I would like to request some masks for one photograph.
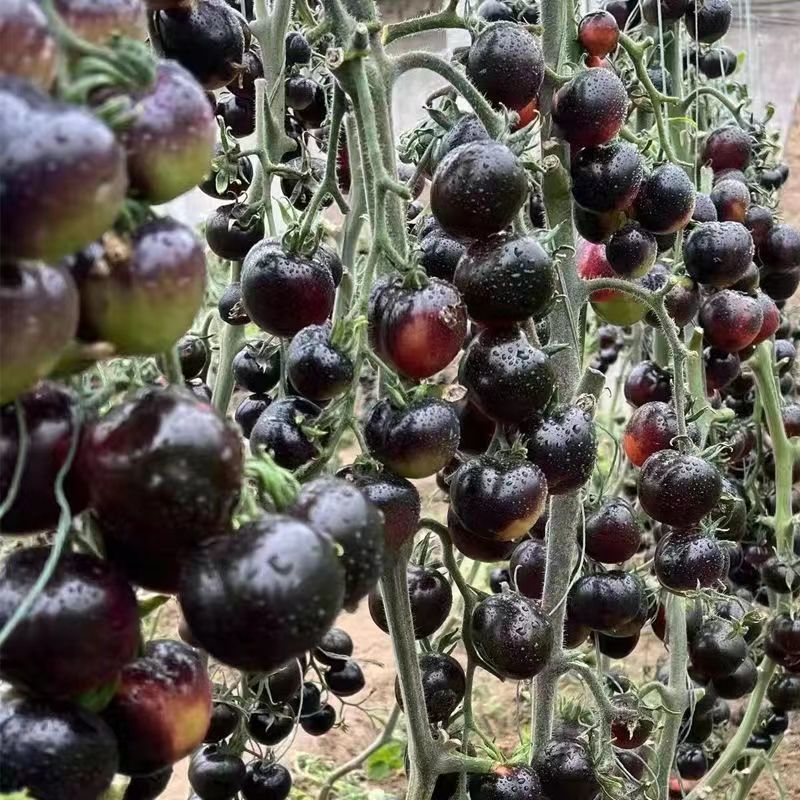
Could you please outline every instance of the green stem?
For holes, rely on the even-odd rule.
[[[17,427],[17,455],[10,483],[5,497],[0,505],[0,523],[16,499],[27,460],[30,439],[22,401],[18,397],[14,402]]]
[[[705,95],[713,98],[725,107],[740,127],[746,127],[741,115],[741,107],[737,105],[729,98],[725,94],[714,88],[706,85],[697,88],[687,95],[680,105],[681,111],[685,114],[690,107],[701,97]]]
[[[220,345],[220,351],[213,382],[212,395],[212,404],[224,417],[227,413],[234,386],[234,380],[232,368],[233,359],[242,348],[244,343],[244,326],[234,326],[223,323]],[[239,281],[241,273],[241,262],[231,262],[229,278],[230,284]]]
[[[161,354],[160,359],[161,360],[164,374],[170,384],[183,386],[184,382],[177,346],[177,344]]]
[[[425,15],[384,26],[382,34],[383,45],[387,45],[400,38],[425,31],[449,28],[467,28],[466,20],[457,13],[458,0],[447,0],[443,9],[436,13]]]

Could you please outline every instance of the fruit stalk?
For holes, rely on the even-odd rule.
[[[449,28],[466,28],[466,19],[457,13],[458,0],[446,0],[444,7],[438,12],[413,18],[396,23],[385,25],[382,32],[382,41],[385,46],[400,38],[425,31]]]

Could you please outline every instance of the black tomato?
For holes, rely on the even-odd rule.
[[[700,746],[687,743],[679,743],[676,753],[676,769],[683,780],[698,780],[704,776],[708,769],[708,760],[704,749]]]
[[[496,765],[490,772],[470,775],[468,781],[469,796],[471,800],[512,800],[522,797],[532,800],[543,800],[544,796],[542,792],[540,780],[535,770],[527,765],[504,765]]]
[[[687,239],[684,249],[684,260],[688,274],[699,283],[719,288],[725,288],[731,286],[744,277],[753,259],[754,251],[752,238],[746,227],[738,222],[705,222],[696,227]]]
[[[3,264],[0,270],[0,404],[8,403],[49,373],[66,351],[78,330],[79,316],[79,296],[74,280],[66,269],[48,264]]]
[[[460,432],[458,418],[451,404],[435,399],[418,400],[403,409],[395,409],[388,400],[381,401],[374,406],[365,422],[364,434],[369,453],[395,473],[408,478],[420,478],[432,475],[447,465],[457,450]]]
[[[535,414],[520,425],[520,431],[528,438],[527,447],[528,459],[541,469],[547,480],[548,492],[552,495],[563,494],[574,490],[584,485],[591,475],[596,460],[597,444],[595,428],[592,416],[588,411],[578,406],[564,406],[554,410],[546,416]]]
[[[718,218],[716,207],[708,194],[697,192],[695,196],[695,206],[692,217],[692,221],[700,223],[716,222]]]
[[[596,633],[598,648],[602,654],[612,659],[624,659],[634,651],[638,645],[640,637],[639,630],[634,633],[626,636],[611,635],[600,633]]]
[[[238,386],[254,394],[265,394],[278,383],[280,376],[280,351],[277,349],[270,351],[263,348],[254,348],[248,346],[238,352],[232,361],[232,368],[235,381]]]
[[[446,723],[464,698],[466,687],[465,673],[459,662],[451,656],[443,653],[427,653],[420,656],[419,665],[426,710],[429,722],[434,725]],[[401,695],[399,681],[395,679],[395,696],[399,705],[403,709],[403,700]]]
[[[473,113],[465,113],[458,118],[439,142],[434,152],[433,163],[433,168],[450,152],[461,145],[477,141],[487,140],[491,138],[479,118]]]
[[[550,656],[553,644],[553,629],[547,617],[541,610],[538,603],[526,597],[510,593],[502,593],[485,597],[474,608],[470,624],[476,651],[499,675],[516,680],[526,680],[532,678],[544,668]]]
[[[135,656],[139,643],[139,618],[135,595],[120,573],[107,562],[88,554],[69,553],[61,556],[53,574],[26,614],[0,648],[0,675],[15,686],[35,694],[67,699],[114,680],[120,669]],[[51,551],[45,547],[16,549],[7,557],[0,570],[0,626],[4,626],[32,589],[42,571]]]
[[[305,64],[311,60],[312,52],[311,46],[302,31],[295,31],[287,32],[285,43],[286,65]]]
[[[268,761],[255,761],[247,765],[245,777],[240,790],[244,800],[286,800],[291,790],[292,784],[292,777],[287,768],[281,764]]]
[[[212,0],[199,0],[187,9],[159,12],[155,20],[158,34],[165,56],[179,62],[207,89],[221,88],[235,79],[245,53],[245,36],[241,18],[229,5]]]
[[[616,18],[606,10],[599,10],[586,14],[580,21],[578,31],[578,39],[581,46],[590,56],[603,57],[613,52],[616,48],[618,43],[620,30]]]
[[[624,389],[624,395],[629,403],[636,408],[653,401],[668,403],[672,397],[672,386],[671,375],[664,370],[654,362],[648,360],[644,360],[635,365],[631,370],[625,380]]]
[[[544,511],[547,499],[547,482],[541,469],[525,459],[502,454],[497,457],[480,456],[467,462],[456,471],[450,482],[450,497],[451,509],[457,521],[470,532],[481,537],[503,541],[510,541],[521,538],[532,528]]]
[[[459,447],[459,452],[473,455],[483,454],[490,444],[496,429],[495,422],[488,417],[473,404],[466,395],[453,403],[454,407],[459,420],[461,432]]]
[[[710,391],[723,389],[738,377],[741,371],[741,362],[737,353],[728,353],[712,348],[706,348],[704,352],[704,369],[707,389]]]
[[[601,791],[600,784],[588,747],[577,739],[569,738],[562,739],[554,738],[537,751],[534,757],[533,766],[539,776],[544,794],[547,798],[570,798],[570,800],[594,800]]]
[[[671,163],[665,163],[657,168],[645,178],[633,203],[635,217],[643,228],[655,234],[666,234],[675,232],[686,226],[691,219],[694,210],[695,198],[695,189],[683,168]]]
[[[770,682],[767,692],[767,698],[775,709],[779,711],[795,711],[800,709],[800,675],[786,673],[774,676]]]
[[[730,27],[732,15],[732,8],[730,0],[693,0],[688,6],[684,16],[684,20],[689,35],[696,41],[706,43],[714,43],[725,35]]]
[[[234,417],[235,422],[239,425],[245,438],[249,438],[256,423],[262,414],[271,403],[273,399],[268,395],[252,394],[242,400],[235,410]]]
[[[27,698],[4,698],[0,704],[0,749],[3,755],[3,766],[0,772],[0,792],[28,792],[39,800],[96,800],[109,786],[118,766],[118,752],[113,733],[99,717],[75,705]]]
[[[753,147],[753,138],[745,131],[736,125],[730,125],[713,130],[706,139],[701,158],[702,162],[710,166],[715,173],[728,169],[743,171],[749,165]]]
[[[241,282],[231,282],[223,292],[218,302],[217,308],[221,320],[227,324],[234,326],[242,326],[247,324],[251,321],[243,306],[241,287]]]
[[[552,305],[556,288],[556,276],[551,257],[534,238],[510,233],[502,233],[487,239],[475,241],[468,247],[455,272],[454,281],[473,320],[485,326],[500,326],[523,321],[529,318],[539,319],[547,313]]]
[[[666,402],[650,401],[635,409],[628,420],[622,439],[622,446],[629,460],[637,467],[641,467],[652,454],[665,449],[674,447],[674,439],[678,435],[677,416],[674,407]],[[694,423],[689,423],[686,431],[695,443],[699,445],[699,433]]]
[[[148,775],[132,777],[129,782],[125,790],[122,800],[155,800],[163,794],[172,777],[173,769],[171,765]]]
[[[604,244],[614,232],[625,224],[627,217],[623,211],[615,211],[599,213],[590,212],[576,205],[573,209],[574,222],[577,231],[583,239],[594,244]]]
[[[243,260],[251,248],[264,238],[264,227],[263,220],[259,214],[250,212],[245,205],[233,203],[220,206],[211,213],[206,221],[205,233],[207,242],[211,250],[221,258],[229,260]]]
[[[449,534],[454,547],[464,555],[472,560],[491,563],[508,559],[515,546],[515,542],[502,540],[490,539],[476,534],[465,528],[450,507],[447,514],[447,525]]]
[[[638,478],[637,491],[640,504],[650,517],[660,522],[677,527],[689,527],[696,524],[710,511],[714,508],[721,496],[722,486],[721,476],[715,466],[698,457],[666,448],[651,455],[644,464]]]
[[[263,330],[273,335],[287,337],[292,336],[308,325],[325,323],[332,310],[335,292],[334,282],[330,271],[318,261],[284,251],[279,241],[270,239],[251,249],[243,263],[241,286],[244,307],[251,320]]]
[[[195,550],[185,564],[181,579],[180,604],[192,633],[212,655],[226,664],[249,671],[270,671],[315,646],[331,626],[342,606],[345,588],[345,573],[330,538],[305,523],[287,516],[272,514],[242,526],[234,537],[216,537]]]
[[[663,587],[673,592],[678,593],[712,587],[725,577],[726,563],[723,550],[713,537],[698,533],[687,533],[677,531],[662,536],[656,547],[654,558],[654,568],[656,576]]]
[[[509,5],[501,0],[483,0],[475,11],[476,16],[488,22],[511,21],[515,18]]]
[[[317,711],[312,714],[301,718],[301,726],[305,732],[310,735],[317,736],[323,735],[332,729],[336,723],[336,711],[330,704],[326,703]]]
[[[78,446],[86,437],[86,427],[81,431],[77,429],[79,411],[77,395],[57,384],[44,382],[18,398],[27,440],[24,463],[20,472],[17,492],[0,521],[0,532],[13,535],[39,532],[57,526],[61,511],[55,492],[55,485],[58,475],[65,466],[74,437],[78,437]],[[0,498],[7,501],[17,463],[20,458],[20,431],[15,406],[10,404],[0,408]],[[88,489],[85,478],[74,459],[64,478],[63,487],[71,510],[75,515],[86,507]]]
[[[337,478],[321,478],[304,484],[289,511],[295,517],[306,520],[317,530],[331,538],[341,550],[340,560],[345,570],[345,585],[344,606],[353,610],[361,598],[367,595],[380,577],[383,569],[384,535],[382,516],[376,507],[366,499],[364,493],[351,483]]]
[[[777,272],[785,272],[800,266],[800,231],[786,224],[779,224],[770,228],[759,248],[758,253],[760,259],[766,269]]]
[[[214,114],[202,89],[190,73],[177,63],[165,60],[158,63],[154,84],[147,92],[136,98],[131,122],[121,130],[120,139],[126,150],[128,175],[132,192],[150,203],[159,204],[172,200],[192,188],[209,174],[217,129]]]
[[[242,474],[242,450],[238,433],[209,405],[179,391],[153,389],[115,407],[90,430],[81,447],[80,465],[90,490],[90,504],[105,541],[106,555],[133,581],[154,590],[175,592],[184,549],[202,539],[226,532],[239,494]]]
[[[625,210],[633,202],[644,176],[642,159],[637,149],[633,145],[616,140],[606,144],[582,149],[575,156],[571,164],[572,194],[577,204],[587,211],[598,213],[605,213]]]
[[[383,512],[385,544],[390,551],[396,551],[415,534],[420,517],[421,503],[419,492],[410,481],[387,470],[377,472],[358,466],[351,466],[339,471],[336,475],[351,481],[360,488],[370,502]]]
[[[612,744],[616,747],[628,750],[635,749],[641,746],[646,742],[654,728],[654,720],[647,710],[641,707],[633,694],[616,694],[611,701],[612,705],[621,711],[626,712],[625,716],[614,717],[611,722]]]
[[[699,322],[703,330],[706,341],[714,347],[724,352],[738,352],[753,343],[761,330],[764,320],[764,313],[759,300],[747,294],[728,289],[724,289],[709,296],[702,305],[699,312]]]
[[[429,377],[447,366],[458,353],[463,344],[467,329],[467,312],[459,293],[453,285],[439,278],[431,278],[421,289],[405,288],[401,276],[390,276],[375,284],[370,296],[368,312],[370,341],[377,354],[404,376],[418,380]]]
[[[512,583],[519,593],[529,598],[538,600],[543,596],[545,574],[547,559],[547,548],[543,541],[535,539],[525,539],[516,546],[511,556],[508,568]]]
[[[452,606],[452,588],[439,571],[430,568],[414,565],[409,565],[406,577],[414,627],[415,639],[421,639],[430,636],[445,622]],[[377,626],[386,633],[389,633],[389,626],[380,589],[376,587],[369,595],[368,603],[370,615]]]
[[[251,101],[255,99],[255,80],[263,75],[263,63],[258,50],[251,48],[244,52],[243,59],[236,76],[227,86],[228,91],[238,98]]]
[[[325,684],[332,693],[338,697],[348,697],[356,694],[364,688],[365,684],[365,679],[361,668],[357,662],[353,660],[349,660],[329,670],[325,675]]]
[[[272,403],[259,417],[250,434],[250,450],[255,456],[264,449],[272,454],[277,464],[287,469],[296,469],[319,454],[319,444],[323,444],[326,437],[309,436],[305,426],[312,426],[322,411],[315,404],[301,397],[287,397]]]
[[[718,78],[731,75],[735,72],[738,65],[737,57],[735,52],[729,48],[724,46],[710,48],[700,56],[699,63],[699,69],[702,74],[709,78]]]
[[[528,184],[525,170],[517,158],[507,146],[492,140],[478,140],[454,148],[442,158],[435,171],[430,192],[431,209],[437,221],[448,234],[465,238],[483,238],[508,226],[522,206],[528,194]]]
[[[421,238],[418,243],[419,255],[419,263],[430,277],[438,278],[452,282],[459,261],[466,251],[466,246],[459,240],[445,233],[438,228]]]
[[[353,641],[347,632],[340,628],[335,627],[327,631],[321,639],[313,654],[317,661],[330,667],[337,668],[346,663],[353,652]]]
[[[285,706],[285,713],[275,713],[265,708],[251,712],[246,723],[247,731],[251,738],[260,743],[269,746],[274,746],[286,739],[295,727],[295,717],[289,708]],[[296,666],[292,665],[294,673],[297,674]]]
[[[628,95],[622,82],[614,71],[604,69],[590,69],[580,72],[557,91],[553,99],[552,117],[563,137],[574,149],[604,144],[616,136],[624,122],[628,106]]]
[[[203,338],[192,336],[185,336],[178,343],[178,355],[180,360],[181,370],[183,377],[188,380],[197,377],[204,368],[208,355],[208,349]]]
[[[292,340],[288,349],[286,366],[288,379],[296,391],[304,397],[318,403],[329,400],[342,394],[350,387],[353,379],[353,364],[349,356],[337,348],[332,341],[330,322],[323,325],[311,325],[298,332]]]
[[[756,685],[758,678],[758,671],[755,664],[750,658],[746,658],[730,675],[713,680],[714,687],[719,697],[730,700],[739,699],[751,693]]]
[[[208,196],[220,199],[239,196],[249,187],[253,177],[253,167],[251,161],[247,158],[235,158],[231,164],[226,156],[220,143],[215,148],[210,171],[208,177],[198,184],[199,189]]]
[[[665,296],[665,309],[678,327],[682,327],[690,323],[696,315],[701,303],[699,288],[689,277],[675,278],[675,283]],[[657,262],[647,275],[641,281],[642,285],[649,290],[657,290],[662,287],[670,277],[669,269],[663,264]],[[658,319],[653,312],[649,310],[645,317],[647,323],[654,327],[659,327]]]
[[[206,284],[206,262],[201,243],[190,228],[169,217],[161,217],[142,224],[129,236],[120,237],[108,232],[104,238],[105,256],[76,279],[81,293],[81,335],[91,334],[92,339],[106,341],[115,346],[116,354],[147,355],[162,352],[171,348],[190,326],[202,303]]]
[[[218,750],[215,744],[202,749],[194,755],[190,762],[188,770],[188,779],[192,788],[202,800],[228,800],[236,795],[244,780],[245,774],[245,766],[242,760],[236,755]]]
[[[730,221],[743,223],[746,217],[746,211],[750,204],[750,194],[746,185],[739,181],[731,179],[725,179],[715,183],[711,191],[710,197],[717,211],[718,219],[722,221]]]
[[[570,591],[568,601],[568,614],[570,618],[583,624],[596,631],[610,632],[629,622],[639,614],[644,590],[643,583],[633,574],[618,570],[613,570],[603,573],[583,576],[575,583]]]
[[[710,618],[702,623],[694,636],[689,642],[689,653],[693,668],[697,674],[704,678],[713,680],[731,675],[744,661],[747,655],[747,645],[743,637],[736,632],[732,623],[726,619]]]
[[[777,302],[786,300],[794,294],[800,284],[800,267],[783,272],[762,272],[760,279],[760,288],[774,300]]]
[[[648,272],[655,262],[658,250],[655,237],[635,222],[631,222],[623,226],[612,234],[606,247],[606,258],[612,269],[618,275],[628,278],[639,278]]]
[[[788,563],[775,556],[771,556],[760,567],[761,578],[765,586],[778,594],[796,594],[800,588],[800,574],[794,564]]]
[[[545,67],[543,53],[537,40],[524,28],[514,23],[488,26],[482,30],[474,40],[467,55],[466,72],[472,82],[493,105],[515,110],[521,109],[536,98],[543,82]]]
[[[104,718],[114,732],[119,746],[120,759],[118,772],[128,775],[145,775],[161,769],[189,755],[202,741],[209,726],[212,704],[212,687],[204,664],[196,650],[183,643],[169,640],[151,640],[145,645],[142,656],[123,667],[115,694],[103,713]]]
[[[659,21],[663,24],[679,21],[683,15],[688,5],[689,0],[644,0],[642,7],[642,13],[646,21],[652,25],[659,26]],[[669,90],[668,94],[673,93]]]
[[[206,743],[218,743],[232,734],[236,729],[239,723],[240,717],[240,713],[237,707],[228,703],[220,701],[214,701],[208,729],[203,740]]]
[[[548,356],[530,343],[522,330],[517,328],[501,330],[483,330],[473,340],[459,366],[459,382],[468,389],[469,398],[486,416],[500,423],[518,423],[533,413],[546,407],[554,392],[555,375]]]
[[[595,561],[611,564],[627,561],[638,551],[641,541],[642,531],[629,503],[624,498],[610,498],[596,511],[586,519],[585,530],[585,550],[587,555]]]

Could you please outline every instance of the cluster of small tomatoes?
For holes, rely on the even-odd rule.
[[[276,751],[300,727],[312,736],[327,733],[365,683],[350,637],[334,623],[364,600],[377,626],[398,639],[401,613],[378,581],[408,554],[423,521],[419,480],[434,477],[448,502],[443,551],[495,566],[489,594],[467,586],[461,637],[474,664],[504,680],[531,681],[565,650],[618,660],[633,653],[647,625],[668,644],[667,595],[686,595],[690,698],[673,767],[678,794],[717,760],[733,713],[728,703],[752,693],[765,658],[780,665],[748,747],[768,751],[800,704],[800,624],[787,609],[800,587],[796,557],[776,550],[777,455],[762,423],[763,407],[748,360],[770,339],[785,437],[800,437],[796,366],[800,329],[782,309],[800,282],[800,232],[777,218],[777,191],[787,178],[762,125],[736,114],[703,136],[695,170],[655,157],[641,134],[673,99],[668,75],[626,34],[641,24],[683,24],[694,44],[683,67],[695,87],[734,74],[736,56],[717,44],[731,23],[730,0],[614,0],[581,20],[577,35],[585,63],[556,82],[544,121],[538,111],[546,74],[535,4],[485,0],[470,21],[474,38],[455,66],[505,122],[501,138],[489,136],[487,118],[445,102],[425,125],[426,151],[366,192],[373,215],[386,182],[406,201],[410,263],[398,263],[381,220],[370,220],[380,255],[344,264],[336,246],[309,234],[312,213],[333,203],[334,189],[315,195],[333,160],[338,193],[354,195],[352,149],[331,110],[342,87],[322,65],[330,31],[281,31],[284,151],[279,164],[257,161],[239,141],[265,126],[265,77],[276,62],[251,34],[250,17],[222,0],[115,0],[91,11],[75,0],[13,0],[0,9],[0,531],[23,538],[0,567],[0,676],[10,687],[0,700],[0,792],[28,789],[37,800],[97,800],[118,773],[129,777],[124,800],[152,800],[164,791],[177,761],[193,753],[188,777],[198,800],[285,800],[293,782]],[[544,123],[567,157],[569,219],[579,234],[574,281],[608,280],[588,293],[598,353],[571,355],[595,374],[618,371],[628,405],[618,437],[625,460],[613,493],[596,482],[604,446],[596,396],[565,394],[559,358],[579,344],[553,338],[553,320],[570,301],[564,250],[554,249],[549,216],[530,138]],[[470,684],[461,662],[452,655],[453,580],[427,539],[407,568],[407,590],[427,718],[432,727],[454,727]],[[565,718],[529,766],[509,763],[468,778],[472,800],[597,798],[606,786],[594,729]],[[637,792],[648,783],[657,716],[629,677],[606,672],[616,784]],[[203,227],[209,251],[236,265],[203,334],[187,334],[208,301],[205,249],[190,227],[152,210],[194,187],[221,201]],[[564,598],[547,598],[551,507],[578,492],[584,508],[572,549],[580,555]],[[685,411],[683,378],[655,352],[666,325],[675,336],[686,326],[702,327],[701,395]],[[181,640],[145,637],[152,606],[174,594],[182,612]],[[265,168],[279,178],[291,234],[277,238],[264,198]],[[165,375],[122,397],[109,365],[122,358],[134,377],[154,359]],[[363,452],[351,465],[335,463],[344,434],[352,430]],[[242,392],[230,422],[226,397],[218,409],[220,372]],[[457,796],[458,775],[448,772],[435,783],[437,800]],[[257,332],[224,362],[234,328]],[[626,128],[633,106],[643,123],[638,134]],[[564,604],[563,632],[550,618]],[[221,666],[211,682],[208,655]]]

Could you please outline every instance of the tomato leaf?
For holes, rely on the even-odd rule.
[[[144,619],[171,599],[170,596],[166,595],[157,594],[138,601],[139,617],[140,619]]]
[[[403,743],[398,740],[390,740],[373,753],[365,762],[364,769],[369,780],[380,780],[384,779],[394,772],[400,772],[403,768]]]

